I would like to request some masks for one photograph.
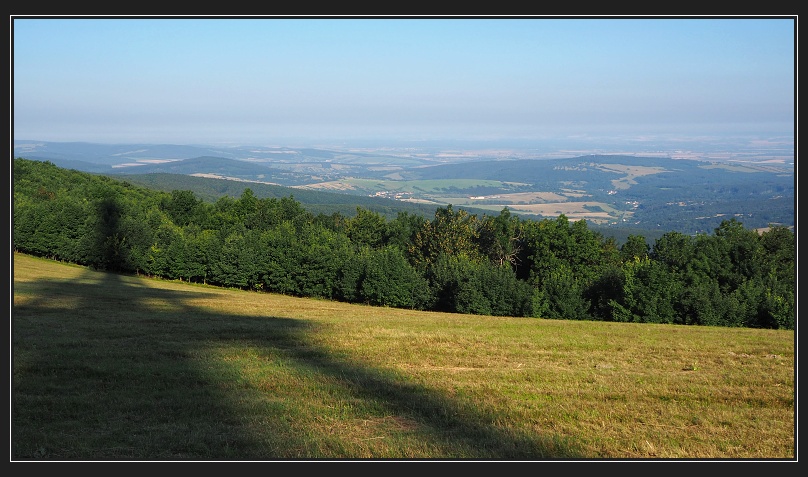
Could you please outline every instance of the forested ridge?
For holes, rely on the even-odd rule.
[[[309,212],[294,197],[258,198],[248,186],[239,197],[225,196],[208,203],[187,190],[159,191],[135,186],[123,180],[60,168],[51,163],[15,158],[13,174],[13,250],[88,266],[98,269],[251,290],[383,306],[490,315],[567,319],[795,329],[795,232],[778,225],[760,234],[735,219],[725,220],[710,234],[689,235],[669,231],[650,245],[643,236],[632,235],[621,245],[588,227],[585,221],[570,222],[564,215],[540,220],[521,219],[506,208],[496,215],[475,215],[451,206],[437,208],[433,218],[401,211],[392,219],[358,205],[354,216]]]

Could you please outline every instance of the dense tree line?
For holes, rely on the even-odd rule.
[[[723,221],[713,234],[687,235],[671,231],[649,245],[644,237],[632,234],[622,246],[587,227],[586,221],[570,222],[564,215],[539,221],[521,219],[505,208],[497,215],[474,215],[451,206],[437,208],[432,219],[400,211],[393,220],[359,206],[354,215],[311,213],[292,197],[260,199],[247,187],[239,197],[224,196],[213,202],[204,202],[189,191],[159,192],[107,177],[58,168],[50,163],[17,158],[14,162],[13,246],[16,251],[114,271],[259,291],[393,307],[502,316],[795,329],[795,233],[784,227],[774,227],[762,233],[747,229],[735,219]]]

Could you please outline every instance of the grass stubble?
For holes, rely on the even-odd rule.
[[[372,307],[120,275],[14,254],[13,261],[11,460],[424,460],[590,460],[723,459],[790,460],[795,459],[795,331],[476,316]]]

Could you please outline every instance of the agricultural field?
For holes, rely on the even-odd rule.
[[[671,172],[663,167],[653,167],[632,165],[610,164],[592,164],[592,166],[605,172],[616,172],[620,174],[624,174],[622,177],[611,180],[612,184],[615,190],[621,190],[630,188],[633,185],[637,184],[636,179],[640,177],[662,173]]]
[[[584,191],[572,190],[563,190],[556,192],[535,191],[525,192],[507,192],[514,189],[521,190],[528,188],[529,184],[488,180],[462,179],[384,181],[352,178],[343,180],[319,183],[298,187],[305,189],[346,192],[394,199],[412,203],[433,204],[437,207],[449,205],[466,207],[498,213],[505,207],[517,214],[521,213],[536,216],[556,217],[562,213],[572,220],[585,219],[595,224],[603,224],[631,218],[632,212],[628,206],[625,210],[615,208],[614,204],[595,201],[581,201],[580,199],[589,196]],[[486,195],[476,195],[485,190]]]

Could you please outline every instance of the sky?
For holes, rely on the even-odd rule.
[[[796,17],[652,18],[461,17],[457,18],[268,18],[188,17],[177,18],[41,17],[11,17],[12,138],[22,140],[116,143],[217,144],[275,144],[293,140],[319,143],[331,140],[493,140],[656,135],[795,135]]]

